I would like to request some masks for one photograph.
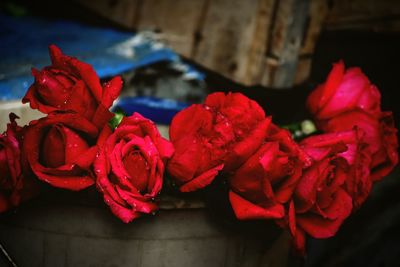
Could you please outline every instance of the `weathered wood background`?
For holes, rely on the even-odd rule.
[[[180,54],[197,62],[208,68],[245,85],[262,85],[275,88],[287,88],[306,81],[310,73],[314,49],[320,32],[323,27],[330,29],[348,29],[390,31],[398,31],[400,27],[400,2],[395,0],[384,1],[374,0],[335,0],[331,1],[323,0],[249,0],[245,1],[235,0],[82,0],[75,0],[85,7],[129,29],[149,30],[158,32],[161,38]]]

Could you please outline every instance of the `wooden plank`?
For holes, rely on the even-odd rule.
[[[300,52],[300,56],[305,55],[312,55],[314,52],[315,46],[318,40],[319,35],[321,31],[327,16],[329,8],[328,7],[328,2],[325,0],[310,0],[309,12],[307,18],[304,35],[304,39],[302,42],[302,46]]]
[[[250,0],[246,1],[236,0],[120,0],[81,0],[81,4],[119,24],[134,29],[155,31],[159,33],[158,37],[183,56],[190,58],[207,67],[229,78],[246,85],[260,84],[271,87],[280,88],[290,87],[296,82],[300,82],[307,78],[311,63],[303,61],[301,66],[297,67],[298,57],[311,57],[327,11],[327,0]]]
[[[278,2],[277,13],[274,22],[273,33],[273,37],[270,41],[266,63],[265,79],[263,79],[264,85],[270,86],[276,88],[288,88],[294,84],[295,77],[297,66],[298,57],[303,37],[304,29],[306,24],[306,20],[309,9],[309,1],[307,0],[302,1],[290,0],[283,0]]]
[[[240,81],[244,72],[246,61],[246,57],[249,52],[250,46],[256,25],[256,17],[259,0],[253,0],[243,1],[239,0],[215,0],[210,2],[204,21],[204,26],[201,30],[202,37],[199,43],[193,58],[198,62],[209,68],[235,80]]]
[[[206,4],[207,0],[193,0],[189,1],[185,0],[145,0],[142,4],[139,17],[136,25],[139,30],[150,30],[160,32],[160,37],[176,51],[186,57],[190,57],[191,56],[195,41],[195,36],[200,19],[201,20],[203,9]]]
[[[247,54],[242,55],[247,58],[246,59],[243,64],[239,67],[237,75],[237,79],[243,82],[244,84],[251,85],[260,83],[264,71],[265,65],[264,65],[267,48],[267,44],[270,37],[269,32],[271,25],[273,17],[273,11],[277,1],[269,0],[260,0],[256,15],[254,31],[253,30],[252,38],[249,43],[249,48]]]

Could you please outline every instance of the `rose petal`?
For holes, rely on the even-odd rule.
[[[123,82],[120,76],[117,76],[112,79],[104,84],[104,89],[102,99],[102,104],[107,108],[111,107],[113,103],[113,101],[119,97],[122,88]]]
[[[257,125],[257,126],[245,139],[241,141],[236,143],[226,159],[225,160],[225,171],[231,171],[241,165],[251,155],[256,151],[263,142],[267,134],[267,130],[271,122],[271,117],[268,117]]]
[[[104,195],[104,199],[105,203],[109,206],[113,214],[115,215],[125,223],[128,223],[137,218],[141,216],[141,213],[137,212],[133,210],[128,209],[120,205],[116,202],[110,197],[108,195]]]
[[[352,210],[352,200],[350,196],[343,190],[338,190],[335,196],[335,199],[329,209],[328,213],[333,212],[337,213],[337,218],[333,220],[323,218],[317,215],[310,214],[299,216],[297,218],[297,224],[300,225],[303,230],[315,238],[326,238],[334,236],[343,222],[350,214]]]
[[[72,72],[76,77],[80,77],[87,85],[90,88],[93,95],[99,103],[101,101],[103,89],[102,89],[99,78],[91,65],[80,61],[73,57],[68,57],[70,56],[63,55],[60,49],[54,45],[50,45],[49,48],[50,55],[53,65],[58,68],[64,70],[68,72]]]
[[[307,106],[312,113],[315,114],[319,111],[321,107],[325,105],[331,98],[334,94],[336,89],[340,84],[343,78],[344,72],[344,64],[342,60],[337,63],[333,64],[333,68],[329,74],[325,84],[319,87],[311,93],[307,100]]]
[[[141,201],[136,198],[136,196],[129,192],[121,189],[121,188],[117,186],[117,190],[120,196],[131,206],[134,211],[148,214],[158,210],[158,206],[154,203],[149,201]]]
[[[232,191],[229,191],[229,199],[236,216],[239,220],[262,219],[278,219],[284,217],[284,210],[283,206],[279,204],[266,208],[258,206],[248,201]]]
[[[213,168],[194,178],[180,187],[180,191],[183,192],[189,192],[194,191],[200,188],[203,188],[211,183],[217,174],[223,169],[224,166],[225,165],[221,164]]]

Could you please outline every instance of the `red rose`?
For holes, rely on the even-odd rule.
[[[325,83],[317,87],[310,95],[307,100],[307,106],[317,121],[320,121],[332,118],[342,113],[354,110],[361,110],[373,116],[378,116],[380,113],[380,94],[376,86],[372,84],[361,70],[360,68],[351,68],[346,71],[343,61],[340,61],[334,65]]]
[[[372,159],[370,167],[371,171],[371,177],[373,181],[377,181],[381,179],[391,172],[398,162],[398,147],[397,130],[394,123],[392,112],[381,112],[377,118],[361,111],[354,111],[341,114],[321,124],[321,128],[325,131],[329,132],[344,131],[348,130],[355,126],[357,126],[365,132],[365,141],[369,146]]]
[[[27,159],[33,171],[39,179],[48,183],[53,186],[73,190],[80,190],[88,187],[94,184],[94,176],[90,168],[95,158],[97,151],[97,147],[95,146],[98,130],[96,126],[80,115],[75,113],[53,113],[36,121],[31,122],[24,136],[23,152],[27,157]]]
[[[97,187],[103,194],[104,200],[114,214],[124,222],[127,223],[143,214],[154,212],[158,208],[154,200],[161,190],[163,182],[164,166],[166,160],[170,158],[174,151],[172,144],[160,136],[159,132],[153,122],[143,117],[139,113],[135,113],[129,117],[124,117],[122,121],[113,133],[107,125],[99,138],[100,151],[98,158],[95,160],[94,167],[97,178]]]
[[[368,175],[368,158],[364,158],[365,153],[358,154],[355,150],[362,149],[363,143],[359,142],[357,129],[353,131],[319,135],[307,138],[300,143],[301,147],[314,161],[310,167],[304,171],[302,176],[295,190],[287,212],[288,216],[287,224],[294,238],[294,244],[297,250],[304,253],[305,232],[315,238],[327,238],[335,235],[342,223],[351,213],[353,206],[353,201],[352,196],[356,198],[355,201],[362,201],[368,193],[371,187],[371,182]]]
[[[0,135],[0,213],[11,208],[19,205],[21,201],[28,199],[37,193],[38,189],[31,176],[31,172],[28,169],[20,150],[21,146],[22,134],[23,129],[16,124],[15,119],[18,118],[15,114],[11,113],[10,118],[11,123],[8,124],[6,132]]]
[[[239,166],[256,151],[264,140],[270,123],[270,118],[266,118],[263,109],[254,101],[239,93],[213,93],[208,96],[204,104],[193,105],[177,114],[173,119],[170,128],[170,139],[175,148],[175,153],[168,165],[168,172],[179,182],[181,192],[193,191],[204,187],[211,183],[217,174],[221,171],[231,171]]]
[[[316,120],[318,127],[325,132],[332,132],[349,131],[355,126],[363,130],[365,134],[365,141],[369,146],[372,159],[370,167],[372,180],[376,181],[381,179],[389,173],[398,163],[398,149],[397,130],[394,125],[392,112],[382,112],[380,105],[380,94],[377,88],[369,82],[368,78],[363,74],[359,68],[351,68],[345,72],[343,61],[335,64],[325,84],[322,85],[312,92],[308,99],[307,105]]]
[[[360,207],[370,193],[372,186],[372,179],[370,175],[371,157],[371,153],[370,146],[366,143],[365,136],[365,132],[357,127],[354,127],[353,130],[341,132],[328,133],[309,137],[302,141],[301,144],[306,153],[310,154],[313,159],[319,160],[329,153],[334,146],[345,145],[345,151],[337,154],[336,157],[346,159],[346,178],[343,185],[343,187],[352,198],[354,207]]]
[[[80,114],[87,119],[91,121],[99,127],[102,127],[112,116],[108,109],[119,95],[122,85],[122,81],[120,77],[116,77],[107,83],[102,88],[99,78],[91,65],[80,61],[78,59],[64,55],[58,47],[52,44],[49,48],[52,64],[40,71],[33,69],[32,71],[35,81],[29,89],[23,99],[23,103],[30,103],[31,108],[40,110],[42,112],[48,114],[54,111],[73,111]]]
[[[301,176],[303,168],[311,163],[307,155],[303,152],[292,138],[288,131],[272,125],[269,130],[265,142],[229,179],[230,189],[229,196],[232,207],[238,219],[259,219],[282,218],[284,215],[284,208],[283,204],[289,201],[296,186]]]

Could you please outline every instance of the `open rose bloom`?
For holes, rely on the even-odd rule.
[[[24,137],[24,141],[23,152],[26,156],[32,170],[39,179],[56,187],[77,191],[84,189],[94,184],[95,179],[91,167],[97,153],[96,140],[98,134],[98,130],[96,126],[78,114],[74,113],[52,113],[46,117],[30,123]]]
[[[104,200],[114,214],[124,222],[129,222],[143,214],[151,213],[159,209],[154,201],[162,188],[165,162],[172,156],[174,150],[172,145],[168,141],[161,137],[154,123],[135,112],[132,116],[124,118],[118,127],[112,132],[108,126],[105,127],[99,140],[100,151],[94,164],[98,189],[103,194]]]
[[[265,138],[271,119],[266,117],[261,107],[254,101],[239,93],[231,93],[226,95],[222,93],[215,93],[208,96],[204,104],[196,104],[180,112],[174,117],[170,127],[170,138],[175,148],[175,153],[168,165],[168,171],[180,186],[182,192],[194,191],[203,188],[211,183],[220,171],[230,171],[237,168],[251,156],[258,148]]]
[[[300,252],[304,250],[304,232],[315,238],[326,238],[335,235],[342,223],[351,213],[354,205],[360,205],[368,195],[371,189],[372,184],[369,171],[370,157],[369,152],[356,128],[354,131],[331,133],[312,136],[305,139],[300,143],[301,148],[312,158],[313,162],[303,173],[303,175],[296,187],[288,209],[288,214],[287,216],[289,228],[294,238],[294,243],[296,247]]]
[[[268,134],[264,142],[254,154],[229,177],[229,181],[231,189],[229,196],[232,207],[236,215],[240,219],[276,219],[285,217],[284,206],[290,199],[302,174],[304,168],[311,163],[310,159],[293,140],[289,132],[272,124],[267,132]]]
[[[392,112],[381,111],[380,94],[376,86],[371,83],[362,71],[358,68],[352,68],[345,70],[344,63],[340,61],[334,65],[325,83],[316,88],[310,95],[307,101],[307,105],[315,120],[320,129],[326,132],[337,132],[350,130],[355,126],[361,129],[365,132],[365,141],[369,145],[372,156],[371,166],[372,178],[375,181],[380,180],[390,172],[398,163],[398,149],[397,130],[395,126]]]

